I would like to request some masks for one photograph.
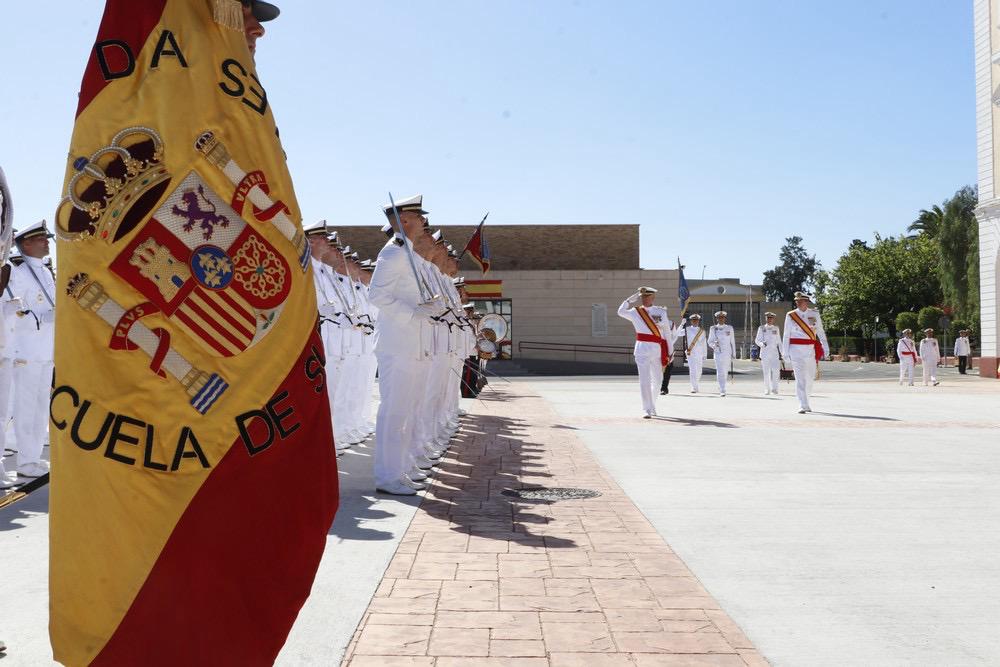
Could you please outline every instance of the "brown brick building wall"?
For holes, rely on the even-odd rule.
[[[610,224],[606,225],[491,225],[487,223],[484,230],[492,255],[492,270],[639,270],[639,225]],[[363,257],[375,258],[387,239],[377,226],[343,226],[334,228],[339,232],[342,243],[349,245]],[[474,225],[450,225],[440,227],[446,239],[460,251],[476,229]],[[463,270],[470,271],[477,269],[471,259],[465,258],[462,263]]]

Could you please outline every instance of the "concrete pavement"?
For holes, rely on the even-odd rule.
[[[702,381],[703,394],[690,395],[685,376],[672,383],[672,395],[659,398],[660,420],[642,420],[636,379],[532,379],[529,386],[548,400],[604,466],[768,660],[777,665],[1000,665],[1000,561],[996,556],[1000,548],[1000,383],[944,370],[941,387],[904,387],[874,376],[861,381],[821,381],[815,386],[814,414],[798,416],[791,383],[782,383],[783,397],[765,397],[757,374],[739,375],[724,399],[705,391],[715,380]],[[859,373],[892,374],[893,366],[839,364],[832,372],[865,365]]]

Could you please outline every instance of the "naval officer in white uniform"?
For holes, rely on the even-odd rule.
[[[689,325],[684,328],[686,348],[685,352],[689,370],[689,379],[692,393],[698,393],[705,359],[707,358],[707,336],[701,326],[701,316],[696,313],[690,316]]]
[[[411,239],[423,233],[425,212],[422,207],[422,196],[418,195],[396,204],[405,237],[392,237],[379,253],[370,286],[371,301],[380,311],[375,337],[375,353],[378,361],[380,401],[376,420],[375,479],[376,490],[397,495],[414,495],[416,485],[405,474],[416,464],[412,452],[415,447],[414,434],[423,378],[420,373],[422,356],[421,328],[429,318],[440,314],[440,303],[424,303],[425,295],[418,285],[411,260],[416,263]],[[386,216],[394,220],[393,207],[386,207]]]
[[[719,311],[714,314],[717,323],[711,327],[708,339],[708,346],[712,348],[714,354],[716,374],[720,396],[726,396],[728,374],[734,357],[736,353],[735,340],[735,332],[732,326],[726,323],[727,315],[726,311]]]
[[[812,385],[817,373],[818,361],[829,355],[829,346],[820,315],[818,311],[809,307],[810,297],[802,292],[796,292],[794,298],[796,308],[786,314],[783,330],[782,348],[784,357],[792,362],[796,381],[796,393],[800,403],[799,414],[811,412],[809,401]]]
[[[40,477],[49,471],[48,463],[42,460],[43,445],[48,441],[48,401],[52,384],[53,367],[55,282],[52,272],[43,260],[49,253],[49,240],[52,236],[43,220],[17,233],[14,240],[25,261],[11,270],[10,291],[20,302],[14,329],[16,342],[13,375],[14,412],[15,416],[14,429],[18,448],[17,471],[19,476],[29,478]]]
[[[776,315],[768,311],[765,315],[765,323],[759,326],[755,339],[755,343],[758,347],[764,383],[765,395],[773,394],[777,396],[779,384],[781,356],[780,357],[781,335],[779,328],[774,324]]]
[[[669,323],[667,309],[663,307],[654,305],[656,289],[649,287],[640,287],[638,291],[623,302],[617,311],[619,316],[630,321],[633,325],[636,333],[634,356],[638,370],[643,410],[647,419],[656,416],[656,398],[661,388],[664,369],[669,360],[669,352],[672,339],[668,329]]]

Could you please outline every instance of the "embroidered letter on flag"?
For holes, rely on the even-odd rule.
[[[57,227],[59,264],[54,386],[51,402],[52,450],[50,592],[50,634],[56,660],[71,665],[272,665],[312,585],[338,501],[337,469],[325,384],[323,348],[316,331],[317,308],[300,214],[265,89],[258,77],[242,31],[240,0],[109,0],[83,80]]]

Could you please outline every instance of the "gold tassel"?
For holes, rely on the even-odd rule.
[[[227,28],[240,32],[244,31],[243,9],[240,0],[214,0],[213,14],[215,22]]]

